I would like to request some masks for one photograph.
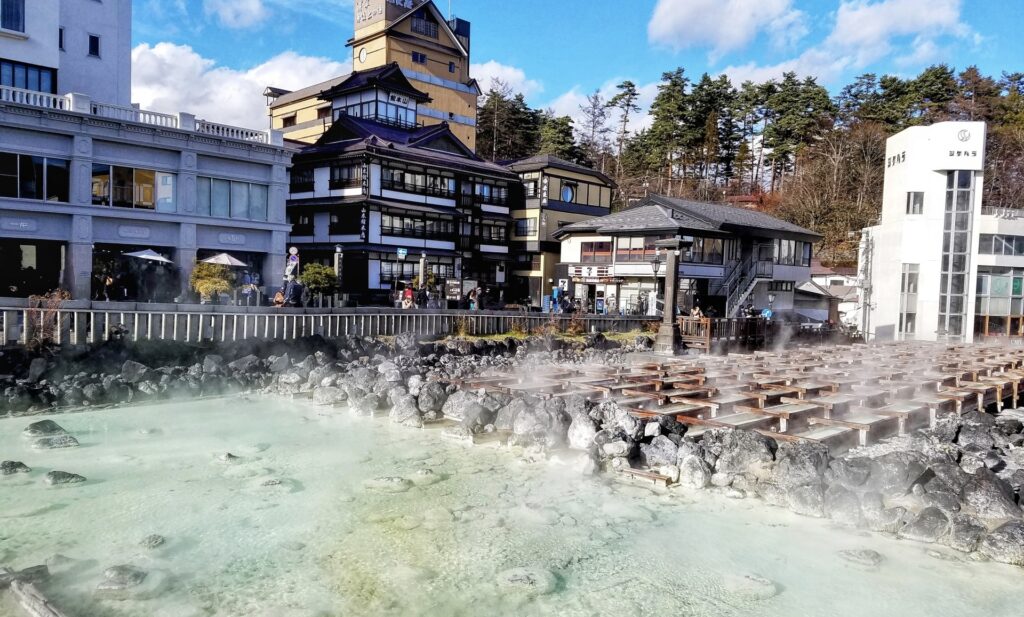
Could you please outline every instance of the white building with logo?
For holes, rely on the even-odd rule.
[[[1024,210],[986,208],[983,203],[986,125],[980,122],[947,122],[907,129],[888,140],[881,223],[864,230],[861,239],[860,271],[864,307],[863,328],[871,340],[975,341],[986,337],[1024,334]]]

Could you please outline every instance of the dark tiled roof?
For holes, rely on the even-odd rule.
[[[313,96],[317,96],[322,92],[331,89],[344,81],[350,77],[350,75],[343,75],[307,87],[278,96],[271,104],[272,108],[289,104]],[[267,89],[282,90],[277,88],[269,88]]]
[[[405,76],[396,62],[384,66],[363,71],[354,72],[346,79],[330,88],[323,91],[320,95],[321,100],[331,100],[339,96],[349,93],[363,90],[373,87],[379,87],[391,91],[403,93],[420,102],[426,102],[432,100],[426,93],[416,89]]]
[[[620,235],[628,233],[664,231],[683,234],[708,232],[721,234],[736,232],[753,233],[769,237],[784,237],[812,241],[820,240],[820,236],[803,228],[780,220],[763,213],[716,203],[674,199],[655,195],[645,199],[635,206],[611,215],[585,220],[559,229],[555,235],[559,237],[575,232],[593,232],[612,235]]]
[[[315,144],[304,148],[300,154],[292,159],[294,164],[301,164],[303,159],[322,158],[328,155],[351,154],[371,150],[409,162],[441,166],[506,178],[512,182],[519,178],[506,168],[484,160],[463,146],[464,156],[427,147],[433,140],[447,138],[457,145],[462,143],[451,132],[447,123],[406,129],[383,124],[376,121],[348,116],[341,116]]]
[[[590,167],[571,162],[549,154],[543,154],[518,160],[501,162],[506,166],[518,173],[539,170],[547,168],[556,168],[592,176],[598,178],[612,186],[616,186],[614,181],[604,174]]]

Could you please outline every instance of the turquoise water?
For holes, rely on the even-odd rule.
[[[500,447],[467,448],[442,440],[438,430],[412,430],[294,403],[237,398],[224,400],[103,411],[52,417],[83,443],[77,450],[33,451],[19,432],[35,418],[0,420],[0,458],[21,460],[34,469],[31,474],[0,478],[0,564],[20,569],[49,561],[55,566],[46,593],[71,616],[582,615],[717,615],[858,616],[862,615],[997,616],[1019,614],[1024,569],[967,561],[965,556],[935,547],[952,561],[927,554],[933,547],[833,527],[829,522],[802,518],[752,500],[736,501],[710,494],[660,493],[581,476],[559,462],[526,463]],[[116,600],[94,592],[108,566],[130,564],[150,572],[143,584]],[[840,550],[873,549],[886,557],[877,568],[866,568],[840,558]],[[87,483],[55,489],[42,481],[53,468],[85,475]],[[153,550],[139,545],[150,533],[163,535],[167,543]],[[8,592],[0,592],[0,615],[14,614]],[[239,459],[220,460],[228,451]]]

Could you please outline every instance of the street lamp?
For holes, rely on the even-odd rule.
[[[770,313],[773,313],[773,305],[776,299],[776,295],[773,293],[769,293],[767,297],[768,301],[768,308]]]

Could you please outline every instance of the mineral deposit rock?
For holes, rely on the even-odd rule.
[[[146,578],[148,573],[145,571],[130,565],[120,565],[107,568],[104,572],[104,579],[96,588],[97,593],[119,597],[127,590],[141,585]]]
[[[418,401],[418,405],[421,413],[440,412],[448,399],[448,395],[445,386],[438,382],[426,382],[419,388]]]
[[[50,437],[42,437],[35,440],[32,444],[32,448],[40,450],[58,449],[78,447],[80,445],[76,438],[70,435],[57,435]]]
[[[741,430],[728,430],[722,438],[721,451],[715,465],[715,472],[734,475],[751,472],[756,476],[763,475],[771,466],[774,460],[772,452],[772,444],[768,438],[756,432]]]
[[[163,545],[167,541],[162,535],[156,534],[152,534],[147,536],[140,541],[140,546],[149,549],[154,549]]]
[[[843,559],[862,567],[869,568],[875,568],[881,564],[884,559],[882,555],[873,550],[867,549],[860,549],[858,550],[844,550],[839,552],[839,556]]]
[[[416,398],[410,394],[405,394],[398,397],[393,403],[392,409],[389,414],[389,418],[392,423],[405,425],[416,424],[413,420],[419,420],[419,425],[422,426],[421,414],[417,404]]]
[[[980,519],[984,521],[1000,521],[1011,518],[1020,518],[1022,513],[1015,501],[1013,492],[1009,485],[989,469],[979,469],[963,488],[960,495],[963,506]]]
[[[3,461],[0,465],[0,476],[6,476],[18,473],[27,473],[31,472],[31,469],[23,463],[19,461]]]
[[[988,535],[982,540],[979,550],[982,554],[997,562],[1020,566],[1024,566],[1024,521],[1015,520],[1004,524]]]
[[[939,508],[929,507],[921,511],[915,519],[901,529],[898,534],[900,538],[929,543],[933,543],[944,537],[948,531],[950,522],[947,516]]]
[[[694,490],[704,489],[709,486],[711,477],[711,470],[707,463],[701,458],[692,454],[688,454],[680,460],[678,465],[679,471],[679,483],[682,487]]]
[[[722,585],[727,594],[743,601],[760,600],[767,600],[779,594],[778,586],[773,581],[756,574],[739,575],[735,574],[727,574],[722,577]]]
[[[498,573],[496,582],[500,590],[506,593],[522,594],[529,596],[545,595],[553,592],[557,589],[558,580],[555,574],[549,570],[541,568],[515,568]]]
[[[825,444],[802,441],[800,442],[784,442],[780,444],[775,455],[776,464],[774,468],[775,481],[779,486],[786,487],[814,484],[820,484],[829,464],[829,456],[828,449]]]
[[[47,473],[45,477],[45,482],[49,485],[56,486],[81,483],[86,481],[86,478],[77,474],[55,470]]]
[[[655,467],[663,465],[674,465],[677,461],[678,446],[664,435],[658,435],[652,440],[650,444],[641,444],[640,449],[643,457],[646,463],[649,467]]]
[[[66,430],[52,420],[45,420],[33,423],[24,429],[23,434],[25,437],[34,438],[39,437],[63,435],[67,434]]]
[[[337,387],[316,387],[313,391],[312,399],[314,404],[326,406],[334,405],[344,401],[348,398],[345,391]]]
[[[121,371],[121,376],[125,383],[134,384],[144,380],[151,369],[143,364],[130,360],[126,360],[122,366]]]
[[[977,519],[969,515],[961,514],[956,514],[951,517],[949,531],[943,543],[956,550],[966,553],[972,553],[976,551],[980,542],[987,532],[986,527]]]

